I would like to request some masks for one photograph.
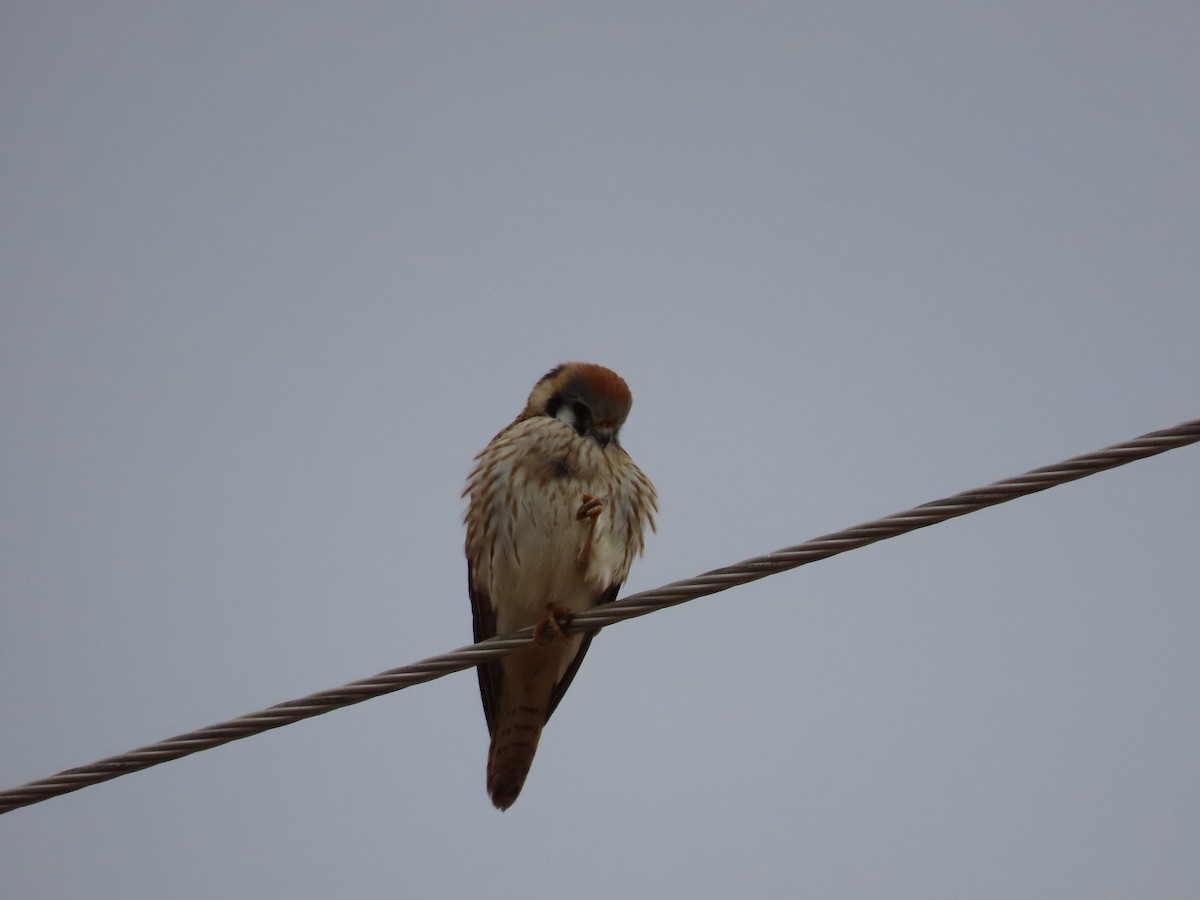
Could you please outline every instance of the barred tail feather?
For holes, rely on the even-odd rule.
[[[487,789],[494,805],[501,810],[506,810],[515,802],[523,786],[533,761],[541,733],[547,717],[547,703],[529,704],[529,697],[504,697],[490,746],[487,768]]]

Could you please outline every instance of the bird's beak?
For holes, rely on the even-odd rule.
[[[615,439],[615,428],[598,426],[590,429],[588,433],[603,448],[608,446]]]

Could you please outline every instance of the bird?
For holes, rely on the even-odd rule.
[[[486,774],[487,791],[496,809],[507,810],[517,799],[531,767],[541,732],[572,682],[596,632],[566,635],[562,629],[574,614],[614,600],[645,545],[646,529],[655,530],[656,488],[619,443],[619,433],[631,408],[632,396],[626,382],[612,370],[593,363],[570,362],[554,367],[535,384],[521,413],[478,453],[464,489],[468,585],[475,641],[535,625],[530,647],[477,666],[480,693],[490,740]]]

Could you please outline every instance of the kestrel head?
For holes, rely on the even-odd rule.
[[[590,363],[571,362],[560,365],[546,374],[533,388],[521,419],[544,415],[558,419],[569,425],[582,437],[593,438],[602,448],[617,442],[618,433],[631,408],[632,396],[624,380],[610,369]]]

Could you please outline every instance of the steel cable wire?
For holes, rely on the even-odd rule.
[[[576,615],[564,630],[569,634],[593,630],[702,597],[803,565],[1163,452],[1200,441],[1199,418],[1051,465],[820,537],[796,545],[634,595]],[[526,628],[304,697],[279,704],[0,792],[0,814],[162,763],[470,668],[482,661],[506,655],[529,644],[534,629]]]

